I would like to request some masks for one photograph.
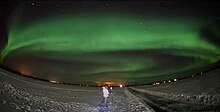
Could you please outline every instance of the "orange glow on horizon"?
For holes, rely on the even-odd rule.
[[[103,84],[108,85],[112,85],[116,83],[112,82],[103,82]]]
[[[30,69],[26,68],[28,67],[20,66],[19,68],[18,66],[16,70],[20,73],[22,74],[20,75],[31,76],[31,72]]]
[[[103,85],[114,86],[118,86],[122,84],[117,82],[105,81],[107,82],[94,82],[95,84],[100,86]]]

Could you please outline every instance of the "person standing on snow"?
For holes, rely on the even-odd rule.
[[[107,101],[109,96],[109,92],[107,88],[107,86],[105,87],[101,87],[103,88],[103,92],[104,102],[104,106],[107,107]]]

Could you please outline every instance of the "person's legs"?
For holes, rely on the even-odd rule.
[[[104,97],[104,106],[107,107],[107,103],[108,97]]]
[[[110,100],[108,96],[107,98],[107,103],[109,103],[109,99]]]

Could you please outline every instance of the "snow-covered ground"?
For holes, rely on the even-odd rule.
[[[218,68],[214,70],[206,73],[199,76],[186,79],[175,82],[157,85],[155,86],[151,85],[136,87],[131,88],[128,90],[134,94],[144,101],[149,105],[155,110],[163,111],[220,111],[220,68]]]
[[[139,112],[152,111],[148,107],[135,98],[125,89],[117,88],[113,88],[113,93],[110,97],[109,103],[107,108],[103,106],[102,97],[102,88],[96,87],[89,87],[69,85],[54,84],[42,81],[32,79],[17,75],[6,71],[0,68],[0,111],[3,112],[62,112],[132,112],[134,111]]]
[[[162,84],[158,86],[154,86],[150,85],[137,87],[127,88],[113,88],[113,93],[110,97],[108,107],[103,107],[102,91],[102,87],[91,87],[68,85],[56,84],[48,83],[50,82],[41,81],[21,76],[11,73],[0,68],[0,111],[3,112],[71,112],[133,112],[162,111],[220,111],[220,68],[219,68],[212,71],[199,76],[186,79],[171,83]]]

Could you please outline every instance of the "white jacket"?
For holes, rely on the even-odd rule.
[[[108,89],[104,88],[103,89],[103,97],[108,97],[109,95]]]

